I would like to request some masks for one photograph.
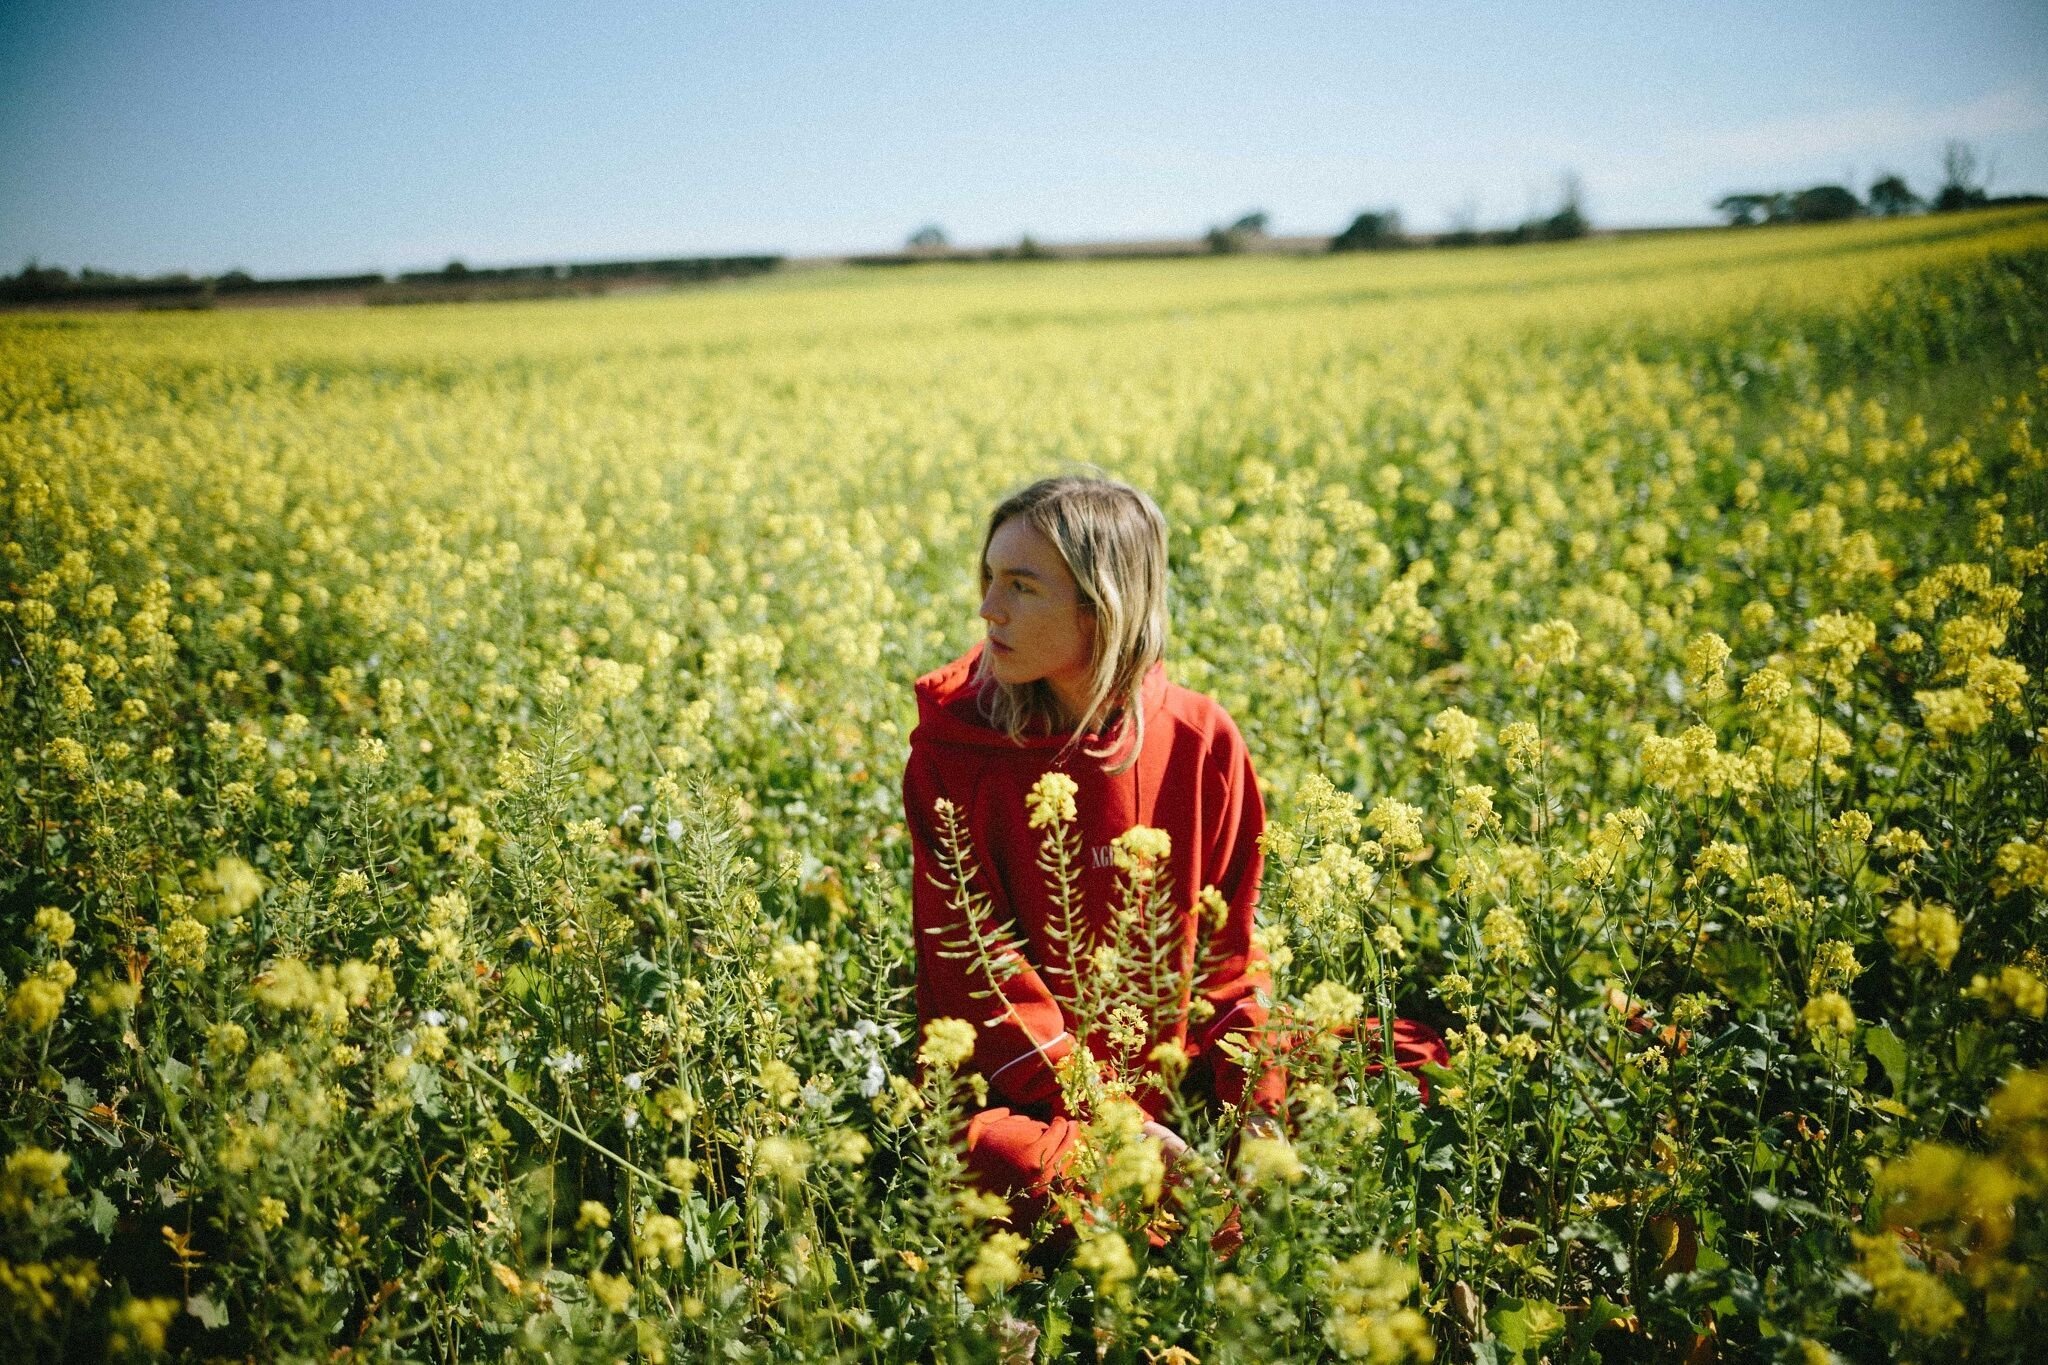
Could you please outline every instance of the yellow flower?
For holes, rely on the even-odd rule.
[[[1501,1040],[1500,1049],[1503,1055],[1527,1062],[1534,1061],[1539,1053],[1539,1045],[1531,1033],[1519,1032]]]
[[[10,1154],[0,1168],[0,1218],[23,1221],[33,1212],[38,1202],[46,1198],[62,1198],[69,1193],[65,1173],[72,1159],[66,1154],[27,1145]]]
[[[1569,620],[1553,618],[1526,628],[1517,639],[1521,648],[1539,670],[1552,665],[1568,665],[1575,661],[1580,643],[1579,632]]]
[[[1036,780],[1026,798],[1029,813],[1028,826],[1036,830],[1049,825],[1063,826],[1074,821],[1078,814],[1076,799],[1078,785],[1069,774],[1049,771]]]
[[[2048,889],[2048,844],[2013,840],[2002,845],[1996,856],[1997,866],[2011,878],[2018,886],[2037,890]]]
[[[811,1155],[809,1145],[800,1140],[775,1136],[761,1138],[754,1146],[753,1165],[755,1173],[791,1188],[800,1183],[809,1170]]]
[[[2006,1017],[2017,1013],[2040,1020],[2048,1010],[2048,985],[2026,968],[2013,964],[2001,968],[1995,976],[1975,974],[1965,994],[1984,1001],[1995,1017]]]
[[[1354,1022],[1363,1014],[1364,998],[1336,981],[1326,980],[1313,987],[1304,997],[1303,1012],[1306,1018],[1320,1028],[1327,1029]]]
[[[204,920],[231,919],[238,917],[261,897],[266,883],[253,867],[239,857],[224,855],[217,860],[212,870],[199,879],[199,887],[206,892],[195,912]]]
[[[976,1046],[975,1027],[968,1021],[956,1018],[933,1019],[926,1027],[924,1041],[917,1058],[924,1065],[943,1072],[952,1072],[973,1056]]]
[[[1898,1237],[1889,1231],[1873,1235],[1851,1232],[1851,1238],[1859,1253],[1856,1271],[1873,1286],[1873,1301],[1878,1310],[1893,1318],[1908,1334],[1923,1337],[1938,1337],[1948,1332],[1965,1315],[1963,1306],[1937,1276],[1906,1265]]]
[[[603,1203],[593,1200],[585,1200],[580,1203],[577,1222],[577,1229],[608,1229],[611,1223],[611,1215],[609,1210]]]
[[[1818,660],[1822,678],[1838,685],[1846,683],[1863,655],[1875,643],[1875,626],[1869,619],[1859,614],[1836,611],[1811,621],[1802,651]]]
[[[75,932],[75,921],[70,914],[58,907],[46,906],[38,908],[33,921],[32,932],[55,950],[61,952],[72,942]]]
[[[814,941],[798,941],[784,936],[770,952],[770,968],[777,980],[779,988],[787,999],[800,1002],[811,996],[818,987],[820,966],[823,956],[822,946]]]
[[[1863,970],[1856,959],[1853,945],[1843,940],[1828,940],[1817,945],[1809,973],[1808,988],[1810,992],[1831,992],[1854,981]]]
[[[9,1021],[31,1034],[44,1032],[53,1026],[61,1014],[65,995],[65,987],[47,976],[38,974],[27,977],[16,986],[8,998],[6,1012]]]
[[[1415,1275],[1402,1260],[1373,1249],[1328,1266],[1326,1272],[1312,1277],[1328,1308],[1323,1335],[1342,1357],[1386,1365],[1434,1359],[1434,1343],[1422,1314],[1406,1304],[1415,1287]]]
[[[1747,848],[1742,845],[1724,841],[1714,841],[1703,847],[1695,857],[1685,882],[1686,889],[1695,889],[1712,876],[1719,875],[1732,880],[1738,879],[1747,872],[1749,864]]]
[[[1994,652],[2006,643],[2006,629],[1998,621],[1966,612],[1945,623],[1938,633],[1937,642],[1942,665],[1940,677],[1953,677],[1966,674],[1973,662]]]
[[[1987,1104],[1986,1131],[1995,1139],[2001,1152],[2034,1177],[2037,1194],[2048,1189],[2048,1070],[2013,1070]]]
[[[1968,666],[1966,684],[1967,691],[1990,710],[2002,706],[2015,715],[2023,715],[2022,690],[2028,678],[2027,668],[2015,661],[1994,656],[1983,656],[1972,660]]]
[[[588,1280],[593,1299],[611,1313],[624,1313],[631,1304],[635,1293],[634,1283],[629,1277],[611,1275],[601,1270],[594,1269],[589,1273]]]
[[[1111,1138],[1114,1149],[1103,1169],[1100,1186],[1105,1194],[1111,1196],[1127,1193],[1134,1196],[1145,1206],[1156,1204],[1162,1192],[1165,1173],[1162,1145],[1159,1141],[1132,1134],[1121,1139]]]
[[[1899,961],[1908,964],[1924,961],[1932,962],[1938,971],[1946,971],[1959,949],[1960,937],[1959,921],[1950,907],[1938,902],[1915,903],[1908,900],[1893,910],[1888,918],[1884,932]]]
[[[1801,1009],[1801,1021],[1820,1049],[1827,1050],[1854,1033],[1856,1023],[1854,1012],[1846,998],[1836,991],[1828,990],[1816,995]]]
[[[1534,768],[1540,760],[1542,749],[1541,735],[1536,726],[1529,722],[1513,722],[1501,728],[1497,736],[1497,741],[1504,751],[1505,760],[1510,773],[1526,771]]]
[[[1454,765],[1468,761],[1476,754],[1481,730],[1479,722],[1459,708],[1451,707],[1440,711],[1429,721],[1425,735],[1417,745],[1444,763]]]
[[[1022,1279],[1024,1272],[1022,1256],[1029,1248],[1029,1240],[1013,1232],[997,1231],[984,1240],[964,1277],[965,1285],[970,1298],[979,1303],[1003,1293]]]
[[[59,737],[49,741],[45,748],[46,755],[64,775],[74,780],[83,779],[89,770],[90,760],[88,752],[82,744],[69,737]]]
[[[780,1058],[771,1058],[761,1066],[758,1083],[772,1105],[785,1108],[795,1104],[801,1095],[802,1083],[794,1068]]]
[[[634,1240],[635,1255],[643,1262],[664,1262],[673,1268],[680,1268],[685,1254],[685,1242],[683,1229],[679,1220],[668,1214],[657,1213],[644,1216]]]
[[[831,1131],[825,1138],[827,1159],[836,1165],[849,1168],[856,1168],[865,1164],[872,1150],[872,1145],[864,1135],[854,1130],[839,1128]]]
[[[1136,1267],[1128,1247],[1121,1235],[1113,1231],[1094,1231],[1083,1234],[1074,1258],[1075,1266],[1089,1276],[1099,1294],[1114,1295],[1136,1275]]]
[[[1127,873],[1140,874],[1150,872],[1170,856],[1171,840],[1166,830],[1139,825],[1127,830],[1112,841],[1112,857],[1116,866]]]
[[[1453,800],[1453,815],[1459,822],[1466,837],[1471,838],[1499,821],[1492,802],[1494,788],[1486,785],[1470,785],[1458,789]]]
[[[205,964],[208,939],[208,931],[205,926],[189,916],[180,915],[172,918],[158,932],[158,946],[164,964],[174,971],[194,971]]]
[[[1525,964],[1532,960],[1531,946],[1526,926],[1515,910],[1506,904],[1498,902],[1488,910],[1481,923],[1481,938],[1491,956],[1512,964]]]
[[[1307,1171],[1292,1145],[1284,1137],[1246,1137],[1240,1145],[1237,1164],[1240,1175],[1251,1187],[1264,1188],[1280,1183],[1294,1183],[1306,1178]]]
[[[130,1298],[110,1313],[109,1322],[112,1329],[108,1341],[110,1354],[120,1355],[133,1351],[155,1354],[163,1351],[169,1328],[180,1310],[180,1301],[170,1297]]]
[[[1366,824],[1378,834],[1383,845],[1390,851],[1401,852],[1416,850],[1423,846],[1422,812],[1418,807],[1386,796],[1377,801],[1366,817]]]
[[[1724,696],[1728,690],[1723,671],[1733,651],[1719,634],[1710,631],[1697,636],[1688,644],[1685,655],[1686,684],[1703,700],[1713,700]]]
[[[1773,666],[1766,666],[1753,673],[1744,682],[1742,694],[1744,707],[1753,715],[1762,715],[1774,710],[1788,699],[1792,692],[1792,683],[1785,673]]]

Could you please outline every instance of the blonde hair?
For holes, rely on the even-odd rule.
[[[979,570],[984,591],[988,580],[987,548],[1000,526],[1018,517],[1053,543],[1076,580],[1081,608],[1095,617],[1087,702],[1082,715],[1068,716],[1044,680],[1020,685],[1004,684],[994,677],[990,655],[984,650],[977,672],[990,722],[1018,741],[1034,726],[1048,732],[1072,724],[1067,749],[1120,710],[1127,724],[1099,750],[1084,750],[1090,757],[1106,759],[1117,752],[1125,730],[1129,737],[1129,752],[1107,771],[1120,774],[1135,762],[1145,737],[1141,689],[1146,672],[1163,657],[1167,634],[1167,526],[1154,500],[1136,488],[1108,478],[1072,475],[1043,479],[1006,498],[992,511],[984,537]]]

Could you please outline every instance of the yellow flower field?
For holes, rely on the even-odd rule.
[[[2048,1322],[2048,444],[2048,211],[2024,208],[1839,226],[1666,234],[1496,250],[800,271],[698,292],[476,307],[0,317],[0,1338],[7,1358],[978,1360],[1170,1361],[2018,1358]],[[1071,1235],[1045,1239],[965,1181],[953,1134],[975,1097],[970,1023],[915,1036],[902,775],[915,678],[972,642],[980,519],[1004,491],[1082,463],[1148,487],[1173,527],[1174,677],[1221,700],[1245,730],[1273,818],[1261,915],[1278,998],[1300,1024],[1287,1130],[1238,1142],[1242,1114],[1186,1114],[1191,1153],[1171,1184],[1115,1099],[1091,1112]],[[1332,1032],[1396,1012],[1450,1033],[1427,1101]],[[1073,805],[1049,790],[1033,823],[1056,841]],[[1244,1243],[1226,1256],[1209,1236],[1235,1214]]]

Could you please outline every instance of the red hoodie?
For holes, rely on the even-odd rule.
[[[1059,757],[1068,735],[1012,739],[985,720],[973,676],[982,644],[916,682],[919,722],[911,737],[903,794],[914,856],[917,1001],[921,1024],[942,1017],[966,1018],[979,1026],[971,1067],[988,1079],[992,1103],[1049,1117],[1063,1112],[1052,1066],[1077,1045],[1061,1003],[1047,981],[1064,987],[1065,954],[1046,930],[1053,903],[1037,858],[1045,831],[1029,829],[1026,795],[1043,773],[1063,770],[1076,781],[1083,898],[1091,931],[1097,931],[1118,900],[1118,874],[1109,857],[1110,841],[1139,824],[1168,833],[1171,904],[1198,972],[1192,988],[1209,1006],[1197,1024],[1185,1007],[1167,1037],[1182,1043],[1191,1057],[1190,1079],[1206,1079],[1219,1101],[1236,1102],[1244,1092],[1244,1074],[1215,1049],[1219,1038],[1256,1029],[1266,1018],[1267,971],[1250,938],[1263,861],[1258,842],[1265,814],[1245,744],[1231,718],[1211,699],[1169,682],[1157,663],[1142,680],[1143,748],[1136,762],[1119,774],[1075,746]],[[957,807],[974,855],[973,888],[988,898],[993,926],[1013,924],[1029,965],[1001,985],[1003,998],[976,997],[991,985],[975,964],[942,954],[942,940],[957,940],[960,928],[940,860],[934,804],[943,797]],[[1194,905],[1202,889],[1214,886],[1228,906],[1220,927],[1204,933]],[[1285,1090],[1278,1071],[1259,1087],[1258,1101],[1274,1108]],[[1138,1096],[1155,1117],[1165,1097],[1148,1086]],[[1112,734],[1129,745],[1122,723],[1085,744],[1098,750]],[[1113,1054],[1106,1040],[1088,1040],[1097,1058]]]

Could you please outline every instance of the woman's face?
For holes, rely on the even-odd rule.
[[[982,569],[984,592],[979,614],[987,624],[988,650],[993,675],[1004,684],[1021,685],[1044,679],[1071,714],[1078,714],[1086,702],[1095,624],[1094,613],[1083,605],[1076,580],[1056,547],[1045,535],[1020,518],[1012,517],[997,528],[988,545]]]

